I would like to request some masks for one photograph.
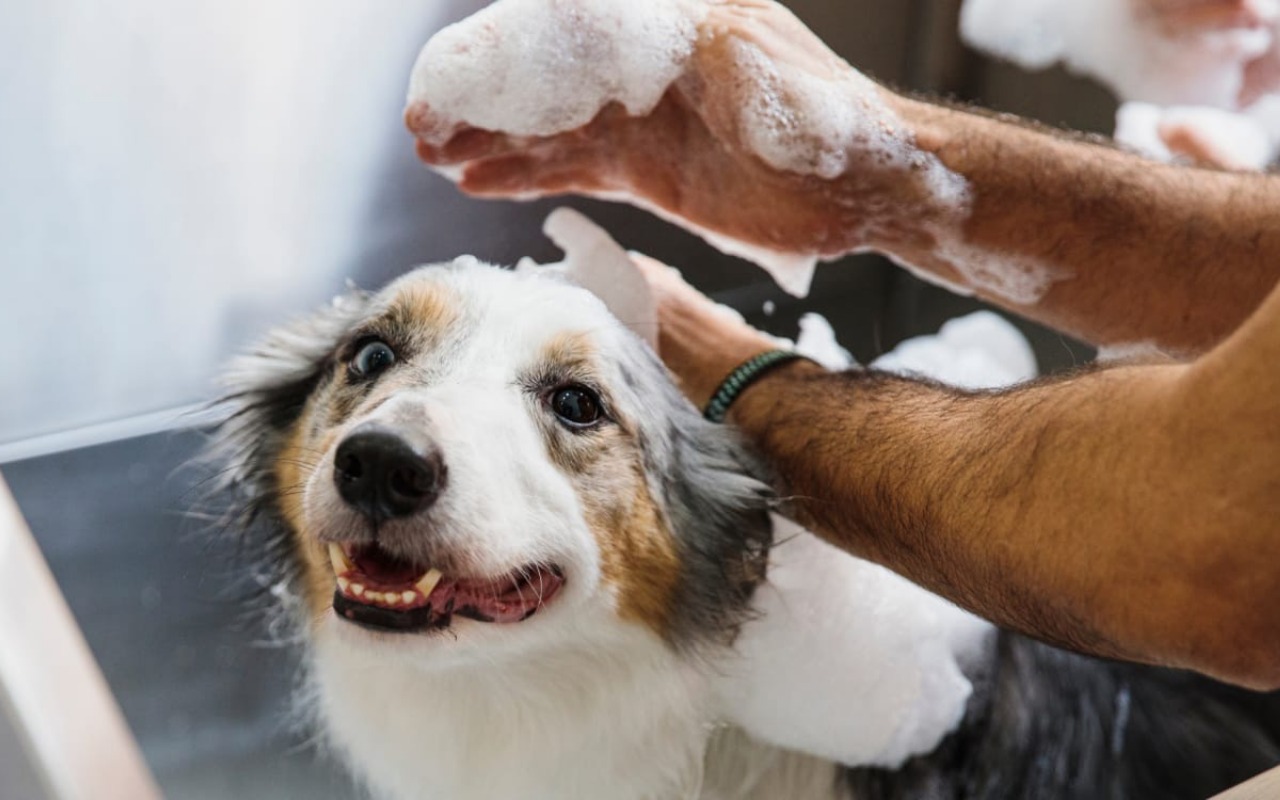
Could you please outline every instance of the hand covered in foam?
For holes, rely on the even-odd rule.
[[[712,244],[765,266],[791,292],[806,291],[814,262],[874,243],[878,231],[890,224],[885,210],[963,201],[964,183],[914,147],[913,138],[892,108],[897,99],[850,67],[782,6],[769,0],[502,0],[440,33],[425,46],[413,73],[406,115],[421,157],[477,196],[528,197],[571,192],[626,200],[651,209],[705,236]]]

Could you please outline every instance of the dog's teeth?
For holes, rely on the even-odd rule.
[[[358,583],[351,583],[351,589],[352,593],[359,597],[364,597],[366,589],[362,584]]]
[[[439,570],[432,568],[416,583],[417,590],[422,594],[424,598],[429,597],[432,591],[440,581],[443,576]]]
[[[347,556],[339,544],[330,543],[328,546],[328,553],[332,567],[336,575],[342,575],[354,569],[354,565]]]
[[[408,604],[414,601],[417,596],[415,592],[410,591],[406,591],[402,593],[401,598],[404,603]]]
[[[339,588],[345,593],[349,591],[350,586],[350,582],[347,578],[339,577],[337,581]]]
[[[376,602],[383,602],[383,593],[374,591],[369,591],[366,596],[367,598]]]

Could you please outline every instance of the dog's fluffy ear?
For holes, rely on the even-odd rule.
[[[346,331],[366,313],[371,295],[354,290],[335,299],[330,306],[270,332],[254,349],[232,361],[221,380],[225,393],[218,404],[228,413],[215,435],[208,454],[214,460],[229,467],[218,488],[233,490],[246,513],[245,525],[264,512],[273,512],[276,488],[272,469],[289,429],[300,416],[310,395],[325,377],[334,350]]]
[[[673,610],[668,638],[678,649],[731,642],[751,612],[751,599],[756,587],[763,581],[772,533],[769,511],[774,495],[760,477],[764,470],[731,428],[706,421],[679,391],[654,353],[636,344],[624,361],[627,385],[643,397],[638,406],[649,410],[639,433],[653,496],[659,497],[680,555],[681,572],[672,601]]]

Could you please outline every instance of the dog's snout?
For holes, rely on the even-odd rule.
[[[340,444],[335,455],[334,478],[339,493],[345,502],[369,518],[377,520],[409,516],[428,508],[440,494],[446,477],[445,463],[437,448],[416,447],[404,438],[386,429],[356,430]]]

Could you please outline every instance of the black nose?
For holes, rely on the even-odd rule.
[[[446,471],[443,459],[437,449],[422,452],[400,436],[382,429],[356,430],[340,444],[335,455],[334,478],[339,493],[345,502],[371,519],[378,520],[409,516],[427,508],[435,501],[444,485]]]

